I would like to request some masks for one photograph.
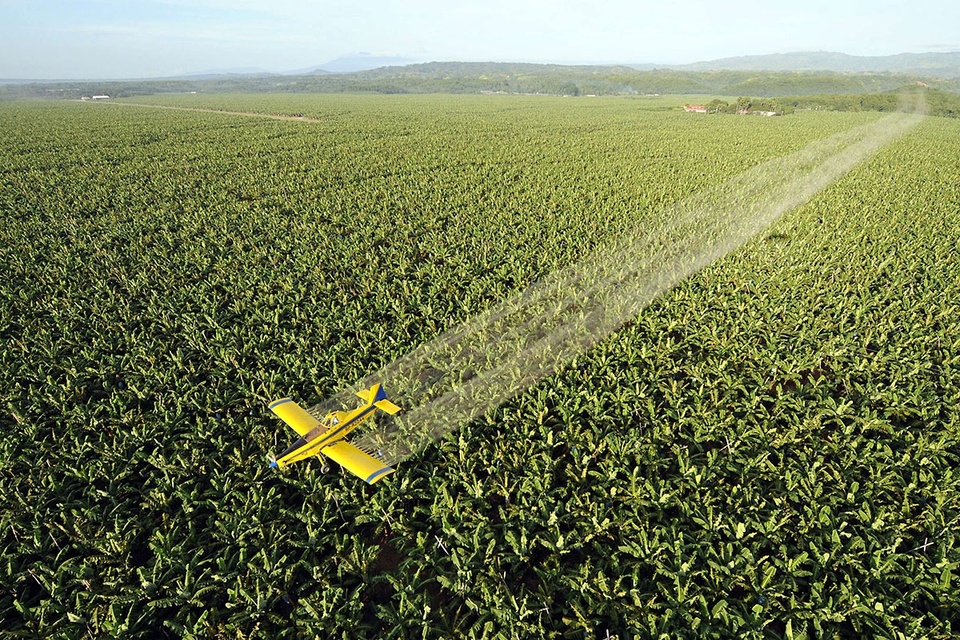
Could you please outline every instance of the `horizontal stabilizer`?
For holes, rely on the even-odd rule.
[[[300,435],[305,436],[319,424],[318,420],[290,398],[283,398],[273,402],[268,406],[272,411]]]
[[[375,406],[378,408],[392,415],[398,413],[401,409],[395,404],[389,400],[386,399],[375,402]]]
[[[380,480],[395,470],[378,460],[345,441],[341,440],[323,449],[321,454],[333,460],[346,470],[366,481],[367,483],[372,484]]]

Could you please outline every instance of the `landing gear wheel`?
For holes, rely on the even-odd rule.
[[[330,465],[325,463],[321,468],[321,472],[322,474],[326,474],[330,473],[331,469]]]

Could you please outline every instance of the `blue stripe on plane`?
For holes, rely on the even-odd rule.
[[[305,446],[308,442],[304,437],[300,437],[291,445],[280,455],[280,460],[300,449]]]
[[[326,436],[321,439],[329,443],[330,437],[334,436],[359,420],[371,412],[376,410],[375,406],[372,405],[368,406],[360,413],[353,418],[329,433],[327,438]]]
[[[290,398],[282,398],[271,403],[268,407],[271,410],[280,405],[294,401]]]
[[[385,467],[370,475],[366,480],[367,484],[372,484],[375,479],[386,473],[394,471],[394,469],[390,467]]]

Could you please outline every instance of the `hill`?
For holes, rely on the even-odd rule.
[[[347,73],[368,70],[383,67],[407,65],[416,61],[412,59],[396,56],[386,56],[361,53],[356,55],[342,56],[324,63],[309,72],[314,73]]]
[[[676,70],[695,71],[827,71],[843,73],[894,73],[913,74],[949,78],[960,78],[960,52],[938,53],[905,53],[887,56],[855,56],[842,53],[821,51],[733,57],[669,67]]]
[[[700,95],[775,98],[805,96],[880,94],[920,85],[944,92],[948,102],[954,102],[953,93],[960,92],[960,53],[928,54],[904,54],[882,57],[860,57],[837,53],[816,52],[739,57],[668,68],[641,68],[625,65],[573,65],[453,61],[404,64],[404,59],[363,55],[333,60],[320,67],[305,68],[293,74],[229,73],[189,77],[122,81],[93,81],[0,83],[0,99],[42,98],[75,99],[96,94],[120,97],[168,93],[315,93],[454,94],[485,93],[562,95],[569,96],[638,95]]]

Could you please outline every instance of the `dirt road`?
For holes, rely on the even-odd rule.
[[[104,101],[99,104],[109,104],[119,106],[181,111],[193,112],[210,113],[267,119],[291,121],[316,122],[321,122],[324,120],[296,115],[292,115],[274,114],[216,109],[208,108],[186,107],[166,105],[158,105],[142,103]]]

